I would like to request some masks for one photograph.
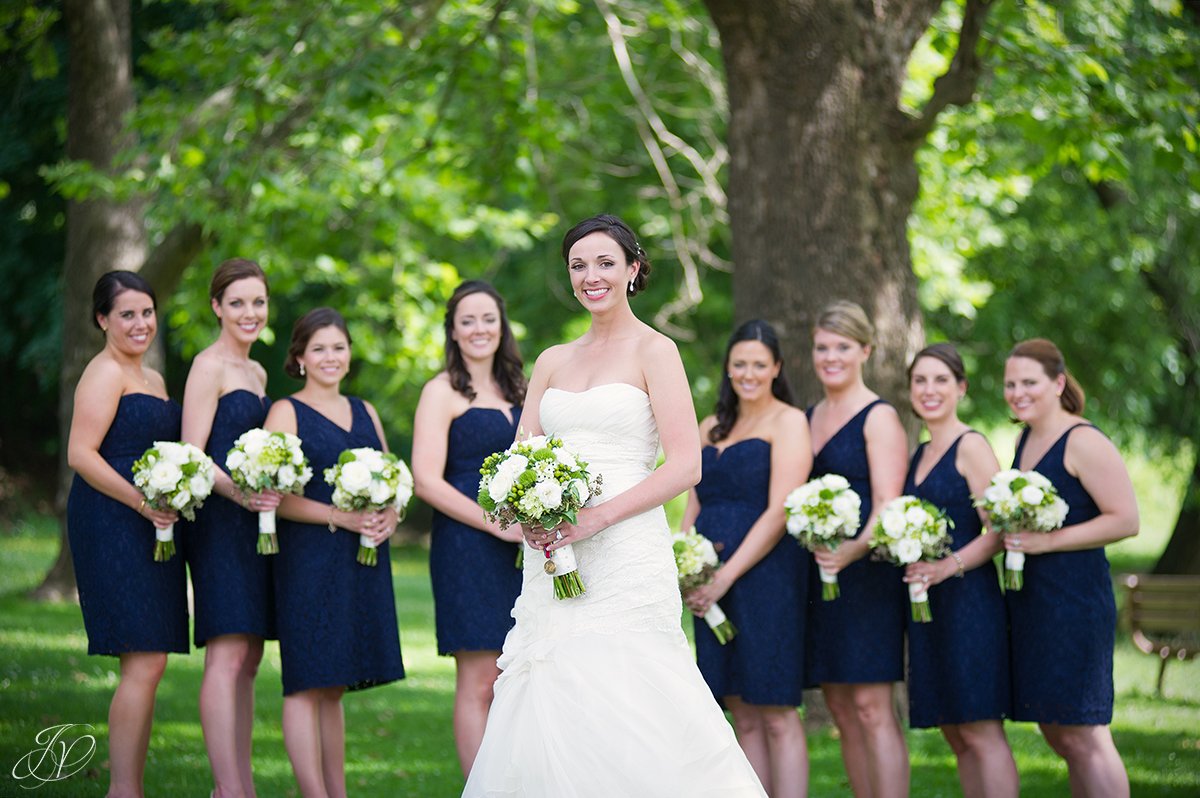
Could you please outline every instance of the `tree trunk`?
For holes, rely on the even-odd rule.
[[[1200,445],[1196,445],[1197,450],[1190,478],[1171,538],[1153,569],[1154,573],[1173,574],[1200,574]]]
[[[760,316],[774,323],[787,344],[791,378],[801,401],[811,402],[820,397],[820,387],[809,365],[810,333],[821,307],[836,299],[850,299],[862,305],[877,326],[876,342],[866,377],[873,388],[896,403],[907,395],[904,373],[908,360],[924,341],[905,227],[919,187],[914,155],[923,135],[908,135],[898,128],[898,98],[911,48],[925,30],[939,2],[871,4],[834,0],[813,3],[807,0],[705,0],[720,35],[729,92],[730,214],[733,239],[735,313],[738,321]]]
[[[101,348],[102,340],[91,319],[91,293],[98,276],[111,269],[138,269],[144,261],[146,244],[140,202],[115,202],[102,196],[67,202],[67,240],[63,276],[63,354],[58,412],[61,448],[56,510],[62,531],[59,557],[33,595],[45,599],[68,598],[75,594],[75,580],[66,533],[65,508],[72,474],[66,464],[66,444],[69,434],[75,385],[88,361]],[[124,121],[135,108],[131,55],[131,21],[129,0],[65,0],[64,9],[68,40],[67,158],[91,163],[98,172],[112,168],[115,155],[129,143]]]

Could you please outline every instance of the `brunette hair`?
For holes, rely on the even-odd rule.
[[[1049,378],[1055,379],[1060,375],[1065,375],[1065,387],[1059,398],[1062,408],[1072,414],[1078,415],[1082,413],[1085,402],[1084,390],[1066,368],[1064,357],[1058,347],[1048,339],[1035,338],[1020,342],[1013,347],[1008,356],[1010,358],[1019,357],[1031,359],[1039,363]]]
[[[234,258],[223,261],[215,271],[210,286],[210,299],[220,302],[226,289],[234,282],[242,279],[256,278],[262,281],[269,297],[269,284],[262,268],[254,261],[242,258]]]
[[[98,317],[110,314],[116,298],[127,291],[135,291],[148,295],[157,313],[157,302],[155,293],[147,281],[137,273],[125,270],[114,270],[101,275],[95,284],[93,292],[92,321],[96,328],[102,330]]]
[[[907,369],[907,376],[910,383],[915,366],[920,359],[928,357],[939,361],[948,367],[957,382],[962,383],[967,383],[965,368],[962,359],[954,345],[947,342],[943,342],[927,346],[918,352],[913,358]]]
[[[348,344],[352,343],[350,334],[344,318],[338,311],[327,307],[318,307],[307,312],[295,322],[285,360],[284,369],[287,374],[297,379],[302,379],[298,359],[303,353],[310,339],[318,330],[332,326],[344,333]]]
[[[838,300],[824,307],[821,311],[814,326],[814,332],[819,328],[854,340],[866,347],[872,345],[875,332],[874,327],[863,308],[859,304],[846,300]]]
[[[507,401],[514,406],[523,404],[527,387],[527,383],[518,346],[510,325],[503,298],[491,284],[481,280],[470,280],[462,283],[457,287],[448,301],[444,320],[445,340],[444,350],[446,370],[453,388],[469,400],[473,400],[476,395],[458,343],[452,336],[456,311],[461,301],[470,295],[481,293],[491,297],[499,309],[501,332],[499,346],[493,360],[492,375]]]
[[[631,228],[622,220],[614,215],[600,214],[581,221],[574,226],[565,234],[562,244],[562,258],[566,264],[572,246],[586,236],[596,232],[604,233],[614,240],[622,250],[628,263],[638,262],[640,267],[632,280],[628,295],[633,296],[642,291],[645,287],[651,268],[649,260]]]
[[[716,423],[708,433],[709,441],[715,444],[727,436],[736,422],[739,414],[739,400],[734,390],[728,373],[729,359],[734,345],[746,341],[759,341],[765,345],[780,368],[778,375],[772,381],[771,389],[774,396],[788,404],[794,404],[793,394],[784,372],[784,364],[779,339],[773,327],[765,320],[757,319],[743,323],[735,330],[728,341],[724,361],[724,368],[715,409]]]

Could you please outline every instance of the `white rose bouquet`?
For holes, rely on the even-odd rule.
[[[149,505],[160,510],[174,510],[194,521],[196,510],[211,493],[214,482],[214,463],[202,450],[188,443],[157,441],[132,466],[134,485],[140,489]],[[158,562],[169,560],[175,553],[173,532],[174,528],[173,523],[164,529],[157,529],[153,559]]]
[[[810,481],[792,491],[785,500],[786,528],[805,548],[811,551],[821,545],[834,551],[841,541],[852,537],[857,533],[860,523],[861,499],[844,477],[836,474],[829,474]],[[819,567],[823,600],[828,601],[835,599],[841,594],[836,574],[830,574]]]
[[[296,435],[279,431],[271,432],[258,427],[242,433],[228,452],[225,464],[234,483],[243,491],[254,492],[273,490],[281,493],[300,494],[312,476],[312,470],[301,448],[301,441]],[[258,512],[259,530],[256,547],[258,554],[268,555],[278,553],[276,530],[276,510]]]
[[[406,508],[413,495],[413,477],[407,465],[394,454],[370,448],[356,448],[343,451],[339,456],[338,464],[324,471],[325,482],[334,486],[332,502],[335,507],[344,511],[381,510],[390,506],[395,507],[399,520],[403,520]],[[377,565],[376,543],[367,535],[361,535],[356,562],[369,566]]]
[[[987,510],[994,529],[1001,533],[1022,530],[1036,532],[1049,532],[1062,527],[1069,510],[1067,503],[1061,498],[1051,482],[1037,471],[1024,471],[1009,469],[995,474],[982,497],[975,498],[975,506]],[[1023,586],[1023,571],[1025,556],[1023,552],[1007,551],[1005,557],[1005,585],[1008,590],[1021,590]]]
[[[489,520],[498,521],[502,529],[515,523],[552,530],[563,522],[576,523],[578,512],[591,497],[600,494],[602,478],[589,472],[586,463],[564,447],[561,439],[536,436],[513,444],[503,452],[494,453],[482,462],[478,501]],[[555,596],[560,599],[578,596],[585,592],[572,546],[568,545],[546,555],[545,572],[552,575]]]
[[[953,525],[942,510],[929,502],[913,496],[903,495],[889,502],[880,513],[873,530],[870,546],[883,554],[883,558],[899,565],[907,565],[921,560],[933,561],[948,555],[950,548],[949,528]],[[925,583],[915,582],[908,585],[912,620],[916,622],[928,622],[932,620]]]
[[[687,532],[679,531],[672,534],[672,545],[675,561],[679,574],[679,584],[681,592],[685,593],[710,582],[719,562],[717,554],[713,544],[709,539],[698,533],[694,527]],[[737,634],[736,627],[727,617],[717,603],[713,603],[703,617],[705,621],[714,633],[719,643],[724,645]]]

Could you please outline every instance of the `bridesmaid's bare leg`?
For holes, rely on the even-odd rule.
[[[1013,756],[1000,721],[994,720],[942,726],[942,731],[956,756],[960,780],[965,798],[1015,798],[1019,793],[1019,778]]]
[[[827,683],[821,685],[822,691],[829,709],[839,733],[841,753],[851,789],[856,798],[873,798],[865,735],[857,713],[854,689],[856,685]]]
[[[308,690],[285,696],[283,700],[282,723],[285,747],[303,798],[328,798],[322,764],[322,750],[319,720],[319,690]]]
[[[345,763],[345,731],[344,714],[342,702],[343,688],[329,688],[319,691],[319,708],[320,752],[325,788],[329,798],[346,798]]]
[[[168,654],[160,652],[134,652],[120,655],[120,681],[113,695],[109,715],[109,740],[110,782],[108,798],[142,798],[144,774],[152,724],[157,687],[165,671]]]
[[[205,667],[200,694],[200,717],[210,764],[214,776],[216,798],[251,798],[255,795],[250,767],[251,727],[253,716],[253,682],[263,650],[262,639],[246,635],[222,635],[208,641],[206,646]]]
[[[464,778],[469,774],[481,743],[494,693],[494,683],[501,672],[496,664],[500,651],[459,651],[454,654],[456,662],[456,686],[453,716],[453,721],[457,751]]]
[[[809,765],[805,731],[800,717],[795,707],[785,706],[762,706],[762,712],[771,766],[771,782],[775,788],[768,793],[774,798],[805,798],[807,793]]]
[[[733,724],[739,744],[768,795],[774,795],[773,790],[771,763],[763,717],[759,706],[746,704],[737,696],[725,696],[724,701],[733,718]]]
[[[1067,762],[1072,796],[1105,796],[1109,798],[1129,798],[1130,788],[1127,774],[1112,737],[1110,728],[1106,725],[1038,724],[1049,745]]]
[[[853,684],[855,708],[865,743],[872,798],[906,798],[909,793],[909,760],[903,733],[896,715],[893,700],[893,689],[891,683]]]

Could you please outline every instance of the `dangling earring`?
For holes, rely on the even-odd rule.
[[[299,372],[301,377],[302,377],[306,376],[306,372],[305,367],[303,363],[299,363]]]
[[[633,279],[631,279],[628,285],[628,292],[631,296],[634,292],[635,288]]]

